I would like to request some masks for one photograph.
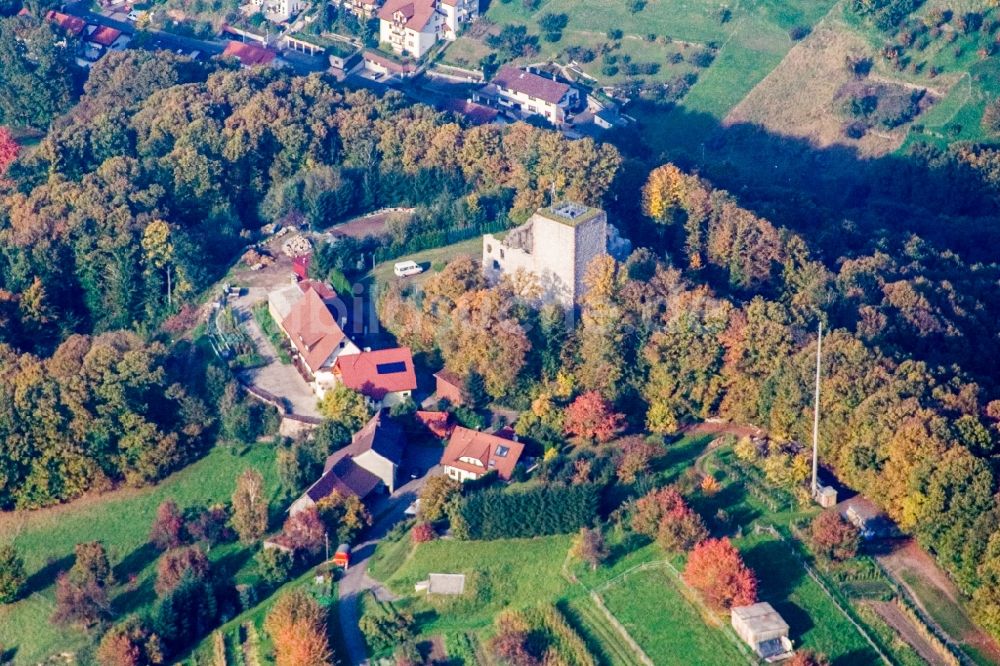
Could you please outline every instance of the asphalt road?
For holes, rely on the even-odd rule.
[[[365,541],[357,545],[352,549],[350,566],[338,583],[339,598],[337,608],[339,622],[351,665],[368,665],[368,660],[365,642],[358,626],[360,617],[359,602],[361,595],[373,589],[380,598],[389,598],[389,592],[367,575],[368,564],[378,542],[399,522],[405,518],[405,510],[417,497],[428,477],[434,472],[432,468],[416,479],[408,482],[373,510],[378,517],[364,535]],[[435,461],[440,457],[441,448],[427,449],[428,456]],[[416,461],[416,466],[426,468],[427,456],[424,461]],[[416,452],[418,456],[424,452]]]

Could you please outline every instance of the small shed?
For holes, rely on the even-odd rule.
[[[349,567],[350,561],[350,554],[351,550],[349,544],[340,544],[337,549],[333,559],[334,565],[341,567],[345,569]]]
[[[790,657],[792,653],[792,644],[788,637],[789,626],[768,602],[759,602],[751,605],[731,608],[731,624],[736,633],[762,658],[769,663]]]
[[[883,512],[871,501],[861,496],[857,496],[847,502],[843,511],[843,517],[857,527],[863,539],[868,540],[880,538],[892,538],[899,535],[899,530],[887,515]]]
[[[453,574],[429,573],[427,581],[421,581],[415,584],[415,590],[418,592],[426,592],[429,594],[435,594],[455,596],[463,594],[465,590],[465,574]]]
[[[831,486],[819,486],[816,491],[816,500],[819,505],[824,508],[831,508],[837,504],[837,490]]]

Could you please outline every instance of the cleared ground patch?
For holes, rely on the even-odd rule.
[[[793,48],[776,68],[747,95],[725,118],[725,125],[729,126],[746,123],[760,126],[774,134],[806,139],[819,148],[837,144],[852,146],[863,156],[877,156],[893,151],[903,143],[906,135],[905,126],[891,131],[874,129],[867,132],[859,139],[848,138],[844,131],[846,120],[837,110],[841,102],[837,94],[855,79],[844,64],[849,57],[860,58],[873,57],[873,53],[865,40],[831,22],[824,22],[809,36]]]

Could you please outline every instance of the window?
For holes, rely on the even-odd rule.
[[[500,270],[500,263],[496,260],[493,261],[493,266],[494,270]]]
[[[500,249],[500,258],[503,259],[505,258],[505,253],[503,249]]]
[[[491,243],[486,245],[486,250],[488,254],[492,254],[493,251]]]
[[[496,448],[496,454],[495,454],[497,458],[505,458],[508,454],[510,449],[506,446],[501,445]]]

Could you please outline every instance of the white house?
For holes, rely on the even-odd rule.
[[[299,300],[292,305],[287,315],[280,322],[281,327],[291,342],[295,363],[300,372],[312,386],[314,391],[320,398],[337,383],[333,368],[339,357],[352,354],[358,354],[362,351],[346,335],[326,302],[314,286],[309,286]]]
[[[419,59],[440,40],[456,40],[461,24],[473,20],[479,13],[479,0],[388,0],[378,12],[380,23],[380,43],[388,45],[395,54]]]
[[[572,110],[580,104],[580,94],[576,88],[568,84],[540,74],[520,69],[511,65],[503,65],[491,82],[473,94],[473,101],[497,107],[523,117],[536,115],[544,118],[557,127],[566,123]]]

